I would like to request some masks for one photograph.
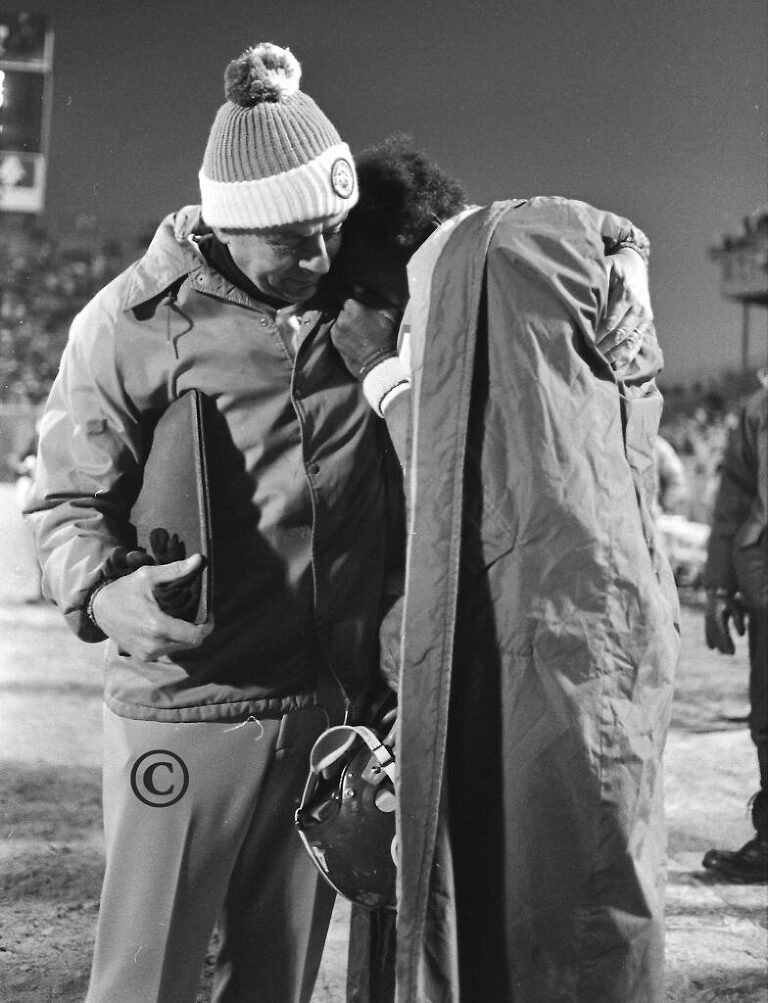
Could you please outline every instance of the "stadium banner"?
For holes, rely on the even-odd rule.
[[[52,85],[53,33],[45,15],[22,12],[0,12],[0,211],[31,213],[41,213],[45,203],[45,184],[51,111]]]

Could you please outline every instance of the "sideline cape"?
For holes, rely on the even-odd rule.
[[[664,833],[661,768],[678,648],[677,599],[669,567],[660,553],[647,499],[661,398],[651,378],[618,379],[594,345],[594,332],[607,301],[606,231],[626,221],[570,200],[546,198],[495,204],[458,222],[433,268],[423,361],[415,357],[414,426],[398,762],[400,772],[397,1003],[653,1003],[662,999]]]

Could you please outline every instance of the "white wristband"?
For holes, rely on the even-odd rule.
[[[380,401],[378,412],[382,417],[386,418],[386,414],[392,403],[403,393],[411,390],[411,383],[408,378],[397,384],[384,394]]]
[[[411,382],[409,369],[400,357],[390,357],[385,359],[368,373],[362,383],[363,391],[371,407],[379,416],[383,417],[382,405],[390,401],[395,390],[400,388],[409,389]]]

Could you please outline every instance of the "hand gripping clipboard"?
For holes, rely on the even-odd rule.
[[[212,590],[212,548],[209,481],[206,454],[206,407],[211,402],[201,391],[194,389],[186,392],[168,407],[158,421],[144,470],[142,487],[132,510],[131,520],[136,530],[138,546],[154,557],[159,565],[201,553],[205,561],[202,570],[175,582],[156,586],[154,593],[160,607],[170,615],[198,624],[208,620]]]

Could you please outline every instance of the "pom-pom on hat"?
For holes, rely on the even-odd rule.
[[[259,43],[228,64],[225,73],[225,102],[214,119],[199,176],[203,217],[208,225],[229,229],[261,229],[332,216],[350,210],[359,197],[352,154],[330,121],[311,98],[299,89],[301,66],[290,50],[270,43]]]

